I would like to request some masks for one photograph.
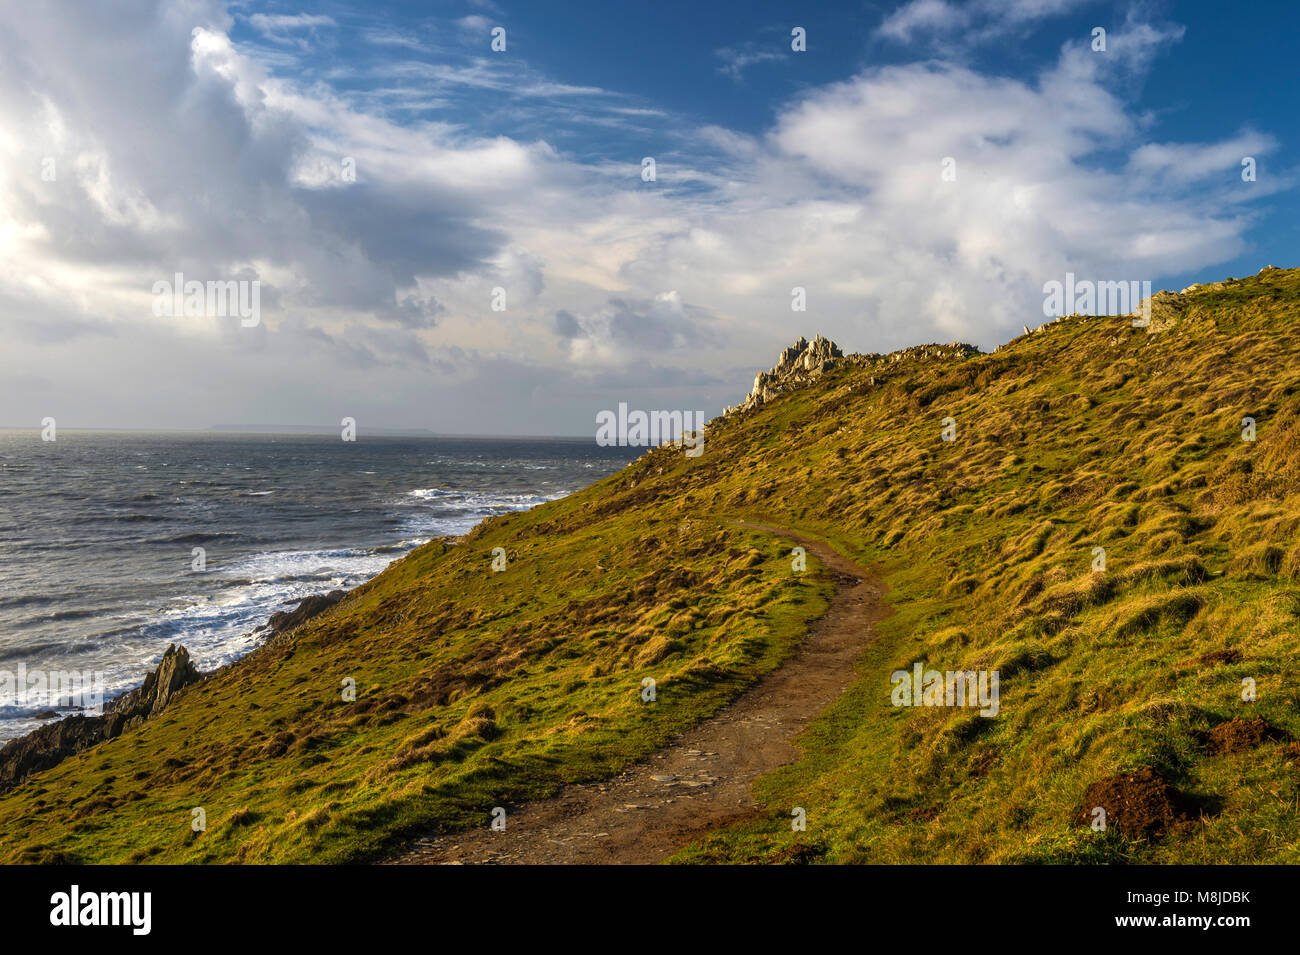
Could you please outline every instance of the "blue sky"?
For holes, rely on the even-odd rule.
[[[1092,3],[1075,0],[911,0],[901,3],[470,2],[383,4],[131,0],[112,10],[0,12],[0,312],[8,346],[0,357],[0,424],[23,425],[57,414],[62,427],[203,427],[215,422],[330,424],[345,414],[376,427],[479,433],[589,433],[596,412],[618,405],[717,412],[742,398],[754,373],[798,335],[828,334],[849,351],[885,351],[925,341],[968,340],[988,350],[1042,319],[1042,283],[1065,277],[1151,281],[1158,289],[1297,264],[1295,25],[1283,3]],[[254,329],[222,316],[156,316],[149,290],[178,271],[198,280],[258,280],[263,318]],[[791,312],[792,287],[807,289],[808,311]],[[491,50],[491,28],[505,28],[506,51]],[[806,30],[807,51],[790,49],[794,26]],[[1257,180],[1242,182],[1242,157],[1255,159]],[[1107,50],[1090,48],[1094,27],[1107,30]],[[656,181],[642,181],[641,160],[655,158]],[[955,180],[940,179],[943,159],[954,159]],[[507,308],[492,309],[492,290],[505,289]]]
[[[293,71],[355,91],[385,90],[384,69],[400,58],[433,65],[490,60],[486,36],[457,25],[468,16],[508,28],[508,49],[546,78],[568,87],[602,90],[598,105],[581,96],[552,96],[528,109],[502,90],[464,90],[431,108],[400,111],[412,121],[453,121],[494,136],[542,136],[580,161],[624,162],[641,152],[680,157],[691,166],[706,158],[675,134],[704,124],[761,136],[784,106],[806,93],[875,67],[913,63],[919,55],[952,58],[986,74],[1030,78],[1053,61],[1066,38],[1088,37],[1097,25],[1112,28],[1134,15],[1182,30],[1151,70],[1116,83],[1144,115],[1151,141],[1206,142],[1240,130],[1267,130],[1278,142],[1277,152],[1257,158],[1261,176],[1290,171],[1300,107],[1300,83],[1296,83],[1293,7],[1282,0],[1262,0],[1247,9],[1235,2],[1047,3],[1028,5],[1061,9],[1059,15],[1028,19],[981,42],[961,43],[962,29],[914,33],[914,43],[881,33],[882,23],[909,4],[870,2],[704,4],[666,0],[628,2],[494,3],[477,4],[386,3],[363,7],[338,3],[255,5],[259,11],[327,17],[339,26],[311,30],[310,49],[295,52]],[[1250,234],[1250,250],[1221,264],[1231,274],[1255,270],[1261,260],[1293,262],[1300,229],[1294,192],[1270,202]],[[231,35],[282,56],[284,45],[243,21]],[[1219,277],[1219,271],[1190,270],[1166,276],[1174,284]],[[808,31],[807,56],[790,51],[791,24]],[[615,127],[605,109],[645,110]],[[1120,167],[1124,156],[1102,152],[1094,160]]]

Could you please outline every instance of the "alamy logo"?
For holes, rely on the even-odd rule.
[[[148,935],[151,930],[151,892],[81,892],[78,885],[73,884],[68,892],[56,892],[51,897],[50,923],[54,926],[130,926],[136,936]]]
[[[999,671],[945,671],[925,670],[922,662],[916,662],[912,671],[898,670],[891,673],[891,681],[894,685],[891,697],[894,706],[941,706],[980,707],[980,716],[995,717],[999,710]]]
[[[154,283],[152,290],[154,296],[153,315],[160,317],[240,317],[242,327],[256,327],[260,322],[260,280],[209,281],[205,283],[195,280],[186,281],[182,272],[174,274],[174,282],[163,280]]]
[[[47,671],[39,669],[28,669],[24,662],[19,662],[15,671],[0,668],[0,706],[60,708],[78,708],[86,715],[102,715],[104,695],[104,673],[100,671]]]
[[[620,446],[657,446],[664,443],[682,444],[687,448],[686,457],[698,457],[704,450],[704,412],[628,410],[627,402],[620,402],[617,413],[610,410],[599,411],[596,416],[596,442],[601,447]]]
[[[1064,283],[1054,280],[1046,282],[1042,289],[1044,295],[1043,314],[1049,318],[1061,318],[1068,314],[1093,315],[1134,315],[1133,327],[1144,327],[1150,324],[1151,281],[1108,281],[1076,280],[1074,272],[1067,272]]]

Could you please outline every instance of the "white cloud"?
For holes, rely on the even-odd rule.
[[[1018,28],[1065,13],[1087,4],[1090,0],[969,0],[961,4],[953,0],[909,0],[884,18],[878,30],[881,35],[897,42],[906,43],[928,40],[944,43],[954,40],[971,45],[1001,37]]]
[[[749,67],[759,63],[778,61],[786,58],[784,54],[758,47],[752,43],[741,48],[727,47],[716,50],[714,54],[724,61],[717,71],[726,75],[738,82],[743,78],[744,71]]]
[[[1154,188],[1183,187],[1210,179],[1233,185],[1239,184],[1243,158],[1256,158],[1273,153],[1278,145],[1274,137],[1246,130],[1237,136],[1216,143],[1204,144],[1171,143],[1167,144],[1146,144],[1134,150],[1130,157],[1128,167],[1134,175],[1141,176]]]
[[[479,135],[446,123],[403,124],[323,85],[296,83],[230,40],[231,19],[219,3],[194,0],[127,17],[91,10],[76,30],[41,6],[0,13],[0,315],[7,342],[0,360],[0,403],[17,423],[63,412],[69,426],[337,420],[337,405],[384,426],[503,432],[587,430],[591,402],[607,408],[637,382],[682,390],[677,407],[734,404],[759,368],[798,335],[828,334],[849,350],[880,351],[933,338],[996,345],[1041,311],[1041,283],[1069,271],[1101,278],[1147,278],[1204,267],[1239,255],[1250,220],[1241,192],[1211,185],[1233,175],[1242,154],[1266,156],[1275,143],[1265,132],[1244,131],[1209,143],[1149,142],[1143,116],[1110,87],[1112,75],[1144,71],[1179,32],[1137,23],[1113,32],[1104,64],[1079,38],[1042,74],[1017,80],[940,62],[873,68],[780,105],[771,127],[759,136],[715,126],[681,126],[660,157],[660,182],[641,182],[638,158],[578,163],[547,141]],[[393,89],[482,89],[515,102],[557,98],[639,121],[665,112],[528,71],[502,73],[476,63],[391,64]],[[256,274],[265,285],[264,323],[253,335],[219,322],[152,317],[150,286],[177,270],[199,279]],[[790,311],[791,287],[807,288],[808,312]],[[508,311],[492,312],[490,290],[508,288]],[[943,157],[956,159],[956,182],[940,178]],[[56,159],[57,180],[41,179],[42,158]],[[346,159],[355,162],[355,182],[342,178]]]
[[[306,49],[309,45],[309,39],[315,37],[319,29],[337,27],[336,23],[330,16],[309,14],[281,15],[253,14],[248,19],[251,26],[265,37],[277,43],[294,45]]]
[[[943,0],[914,0],[901,6],[884,19],[878,31],[884,35],[903,42],[910,41],[917,34],[922,32],[951,33],[963,28],[970,22],[970,14],[968,10]]]

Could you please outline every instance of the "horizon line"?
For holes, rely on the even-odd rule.
[[[59,432],[114,432],[152,434],[225,434],[230,435],[291,436],[338,434],[338,426],[298,425],[219,425],[204,427],[59,426]],[[373,435],[395,437],[462,438],[491,439],[574,440],[590,439],[594,442],[594,435],[558,434],[493,434],[474,432],[437,432],[427,429],[370,428],[365,430]],[[0,432],[40,432],[43,428],[39,425],[0,425]]]

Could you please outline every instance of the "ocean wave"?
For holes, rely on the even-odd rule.
[[[47,593],[22,594],[14,597],[0,597],[0,609],[4,609],[29,606],[39,606],[64,601],[76,595],[64,593],[57,594]]]
[[[0,720],[6,721],[17,720],[32,720],[39,722],[54,718],[46,714],[53,713],[58,717],[66,712],[79,712],[81,707],[58,706],[41,702],[26,704],[10,704],[0,703]]]
[[[11,626],[19,628],[27,626],[43,625],[44,623],[102,617],[112,613],[115,609],[110,606],[98,607],[56,611],[31,620],[14,622]]]
[[[273,551],[248,556],[214,569],[223,574],[237,574],[251,579],[254,584],[277,580],[307,579],[331,575],[351,575],[370,572],[376,573],[391,561],[376,553],[374,549],[348,549],[297,551]]]
[[[193,532],[167,537],[151,538],[146,542],[152,544],[172,544],[203,543],[244,537],[245,535],[239,532],[227,531],[210,531],[206,532]]]
[[[465,491],[436,488],[413,489],[409,495],[420,500],[437,502],[446,506],[456,507],[468,511],[501,511],[522,510],[563,496],[563,494],[517,493]]]
[[[54,642],[43,642],[19,647],[0,649],[0,663],[6,663],[10,661],[19,661],[25,659],[29,660],[45,651],[61,649],[61,645]]]
[[[485,518],[530,508],[564,496],[566,492],[544,493],[516,493],[455,490],[435,487],[414,489],[408,493],[404,506],[410,509],[422,505],[428,510],[407,511],[402,525],[408,532],[419,534],[427,538],[443,536],[459,536],[468,532]]]
[[[43,672],[47,674],[62,672],[101,672],[109,665],[98,659],[99,644],[90,638],[83,637],[65,642],[44,642],[21,647],[10,647],[0,658],[3,663],[0,668],[13,678],[13,670],[24,665],[28,673]]]

